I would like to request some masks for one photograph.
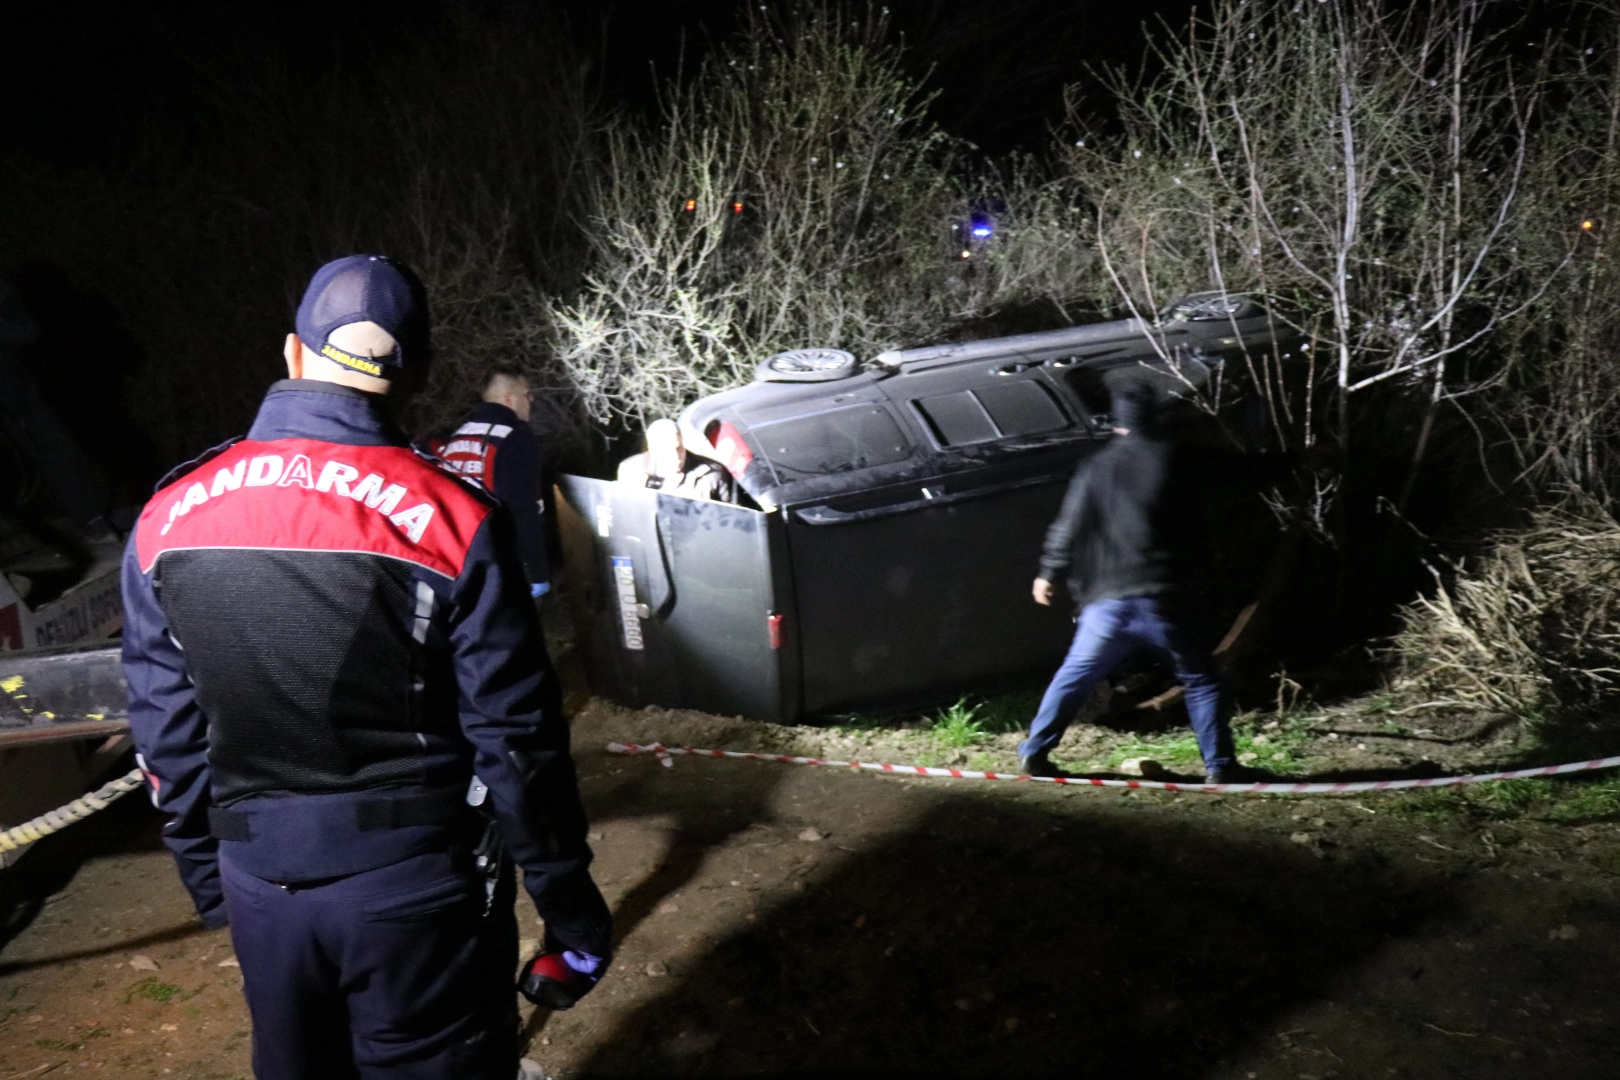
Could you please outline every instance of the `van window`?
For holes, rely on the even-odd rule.
[[[857,470],[900,461],[910,456],[911,446],[887,410],[878,405],[863,404],[752,427],[752,435],[783,482]]]
[[[913,405],[926,421],[941,446],[955,446],[966,445],[996,439],[998,435],[989,415],[970,391],[963,391],[938,395],[913,401]]]
[[[1057,430],[1068,426],[1068,421],[1048,390],[1039,382],[1026,379],[989,385],[976,390],[976,394],[1003,437],[1025,436]]]
[[[1058,430],[1069,426],[1069,422],[1047,388],[1034,380],[1017,380],[914,400],[912,405],[928,424],[940,446],[955,447]]]
[[[1107,415],[1111,410],[1111,392],[1102,368],[1081,366],[1069,370],[1064,376],[1070,387],[1080,399],[1087,412],[1094,416]]]

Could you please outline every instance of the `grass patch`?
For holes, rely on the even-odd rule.
[[[1302,766],[1311,742],[1303,714],[1286,713],[1282,714],[1246,713],[1234,718],[1232,724],[1235,747],[1241,761],[1252,766],[1274,772],[1287,771]]]
[[[988,733],[995,734],[1021,732],[1027,729],[1038,708],[1045,689],[1033,688],[1013,691],[986,698],[979,706],[979,719]]]
[[[148,976],[131,986],[125,993],[122,1000],[125,1005],[137,999],[152,1001],[162,1004],[167,1004],[173,1001],[183,1001],[194,995],[195,992],[187,992],[178,986],[164,982],[154,976]]]
[[[1156,736],[1130,736],[1110,748],[1104,763],[1112,769],[1128,759],[1146,757],[1171,767],[1200,763],[1201,757],[1195,736],[1191,732],[1177,732]]]
[[[1400,794],[1391,799],[1391,811],[1405,816],[1434,821],[1465,819],[1509,820],[1524,817],[1564,824],[1620,819],[1620,777],[1606,776],[1599,779],[1520,779]]]
[[[989,734],[978,715],[979,707],[967,704],[966,699],[961,699],[938,714],[930,722],[928,730],[933,739],[948,748],[963,749],[974,746],[983,741]]]
[[[876,734],[914,732],[930,736],[935,742],[952,749],[966,749],[1003,733],[1022,731],[1033,716],[1041,695],[1040,690],[1021,690],[987,697],[964,696],[950,706],[932,713],[902,712],[884,715],[856,713],[844,716],[828,726],[828,730],[847,737],[868,737]]]

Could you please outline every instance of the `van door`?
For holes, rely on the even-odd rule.
[[[558,486],[559,523],[568,577],[565,586],[592,687],[630,706],[659,705],[778,721],[790,718],[794,710],[784,701],[784,675],[796,668],[796,652],[786,647],[786,615],[776,599],[789,593],[773,581],[772,543],[780,543],[776,516],[740,507],[685,498],[625,484],[563,475]]]
[[[1028,595],[1043,538],[1077,459],[1092,443],[1086,424],[1029,371],[1002,378],[975,366],[888,378],[881,385],[891,401],[889,415],[904,424],[916,449],[907,479],[888,469],[831,470],[819,490],[836,481],[843,491],[813,498],[804,483],[790,487],[785,513],[802,647],[803,709],[809,715],[934,701],[959,689],[1052,664],[1062,652],[1071,628],[1066,616],[1035,605]],[[835,440],[822,440],[827,454],[838,449]]]
[[[1045,532],[1060,504],[1072,458],[1055,469],[963,485],[963,476],[888,495],[888,504],[841,508],[833,502],[790,507],[786,529],[791,552],[802,649],[803,709],[809,715],[931,700],[972,684],[1052,665],[1064,650],[1073,626],[1064,613],[1034,604],[1029,594]]]

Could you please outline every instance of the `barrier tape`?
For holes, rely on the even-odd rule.
[[[1242,784],[1185,783],[1079,777],[1047,777],[945,768],[836,760],[746,752],[614,743],[607,744],[608,753],[631,755],[652,753],[667,767],[673,766],[673,756],[732,758],[801,765],[816,765],[875,771],[897,775],[1044,783],[1064,786],[1142,789],[1215,794],[1283,794],[1300,795],[1333,794],[1442,787],[1510,779],[1533,778],[1620,767],[1620,755],[1582,762],[1471,775],[1430,778],[1322,783],[1265,782]]]
[[[0,852],[10,852],[37,841],[99,811],[107,808],[114,801],[144,784],[143,772],[137,769],[63,806],[15,827],[0,832]]]
[[[1333,794],[1442,787],[1512,779],[1535,778],[1620,767],[1620,756],[1549,766],[1449,777],[1327,783],[1292,783],[1208,784],[1074,777],[1044,777],[947,768],[824,759],[797,756],[665,746],[658,744],[647,745],[608,743],[607,752],[622,755],[654,754],[666,767],[673,766],[673,756],[746,759],[786,764],[828,766],[873,771],[897,775],[1046,783],[1063,786],[1141,789],[1218,794]],[[39,840],[110,806],[113,801],[143,785],[143,773],[137,769],[66,805],[0,833],[0,852],[10,852]]]

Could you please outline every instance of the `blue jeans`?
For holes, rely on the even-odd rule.
[[[1074,641],[1044,695],[1027,739],[1018,747],[1021,758],[1045,753],[1057,745],[1090,690],[1139,648],[1147,647],[1167,659],[1185,690],[1185,702],[1206,768],[1228,768],[1236,762],[1230,727],[1222,711],[1221,690],[1209,652],[1193,644],[1187,635],[1165,615],[1161,601],[1152,595],[1096,601],[1081,611]]]

